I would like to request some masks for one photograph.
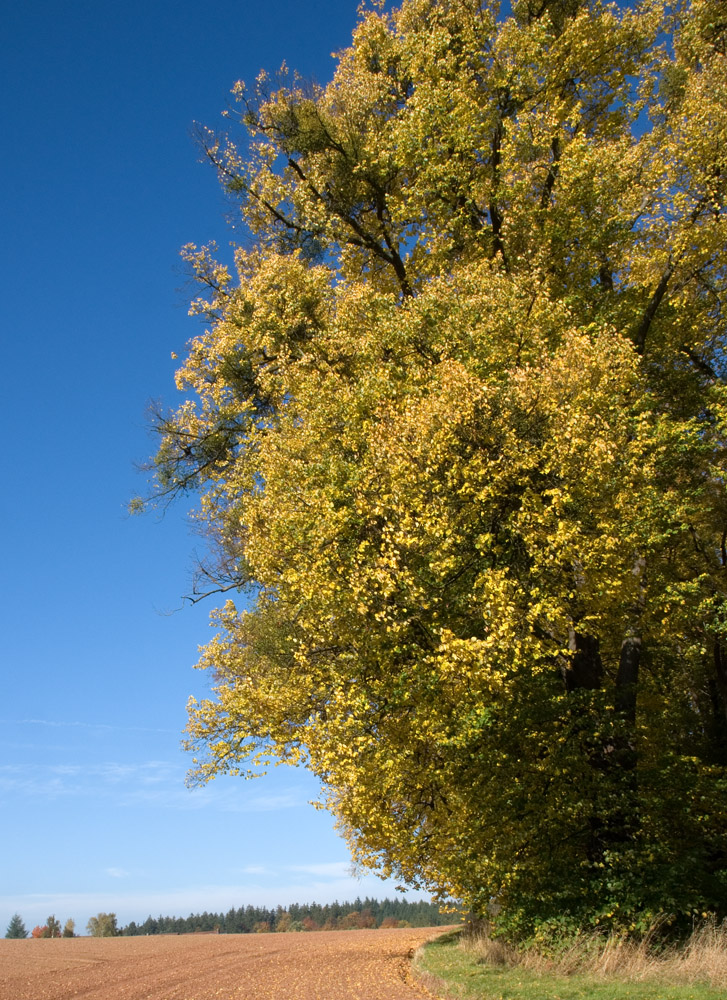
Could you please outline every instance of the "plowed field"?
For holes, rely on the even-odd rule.
[[[414,983],[409,974],[409,955],[424,941],[440,933],[442,929],[395,929],[254,935],[194,935],[138,937],[106,939],[0,940],[0,1000],[226,1000],[420,1000],[429,994]]]

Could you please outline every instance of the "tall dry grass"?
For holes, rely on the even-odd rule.
[[[483,963],[511,967],[518,966],[538,974],[572,975],[576,974],[589,975],[595,978],[637,982],[650,981],[674,983],[702,983],[715,988],[727,988],[727,922],[720,925],[707,923],[697,928],[686,942],[667,946],[655,945],[656,931],[638,942],[614,935],[605,939],[594,936],[581,936],[556,957],[543,955],[534,949],[518,951],[482,932],[461,935],[460,946]]]

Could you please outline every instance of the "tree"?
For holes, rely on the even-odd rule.
[[[201,140],[249,230],[248,246],[236,249],[234,271],[207,249],[187,248],[186,256],[205,292],[192,308],[207,324],[177,376],[188,399],[174,413],[157,415],[156,498],[199,493],[197,517],[213,553],[194,592],[246,593],[251,606],[229,600],[214,616],[219,631],[199,663],[216,678],[215,698],[190,704],[189,740],[200,782],[222,772],[256,774],[274,759],[304,764],[318,775],[358,863],[491,914],[501,932],[524,936],[553,922],[637,928],[660,912],[688,921],[695,911],[727,916],[727,501],[724,490],[727,407],[725,348],[727,120],[727,24],[709,0],[649,1],[624,11],[593,0],[516,0],[508,18],[489,0],[405,0],[397,11],[365,10],[327,88],[261,78],[253,92],[236,85],[248,147],[204,132]]]
[[[5,937],[8,939],[23,939],[27,938],[28,934],[23,921],[20,915],[16,913],[12,916],[6,931]]]
[[[48,931],[48,927],[44,926],[36,925],[31,932],[32,938],[36,939],[47,938],[50,936]]]
[[[69,918],[66,922],[63,929],[62,936],[65,938],[70,938],[75,937],[75,923],[73,919]]]
[[[60,938],[62,934],[60,922],[56,918],[54,915],[48,917],[46,926],[47,930],[47,937],[54,938]]]
[[[89,920],[87,926],[88,933],[94,937],[112,937],[118,935],[117,919],[115,913],[99,913],[95,916],[92,916]]]

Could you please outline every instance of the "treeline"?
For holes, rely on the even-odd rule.
[[[230,909],[227,913],[211,913],[191,914],[186,918],[170,916],[149,917],[139,925],[133,921],[120,931],[126,936],[215,932],[220,933],[263,933],[293,931],[307,931],[408,926],[415,927],[446,925],[458,919],[451,913],[441,913],[437,904],[423,901],[411,902],[399,899],[378,901],[367,897],[349,902],[326,904],[293,904],[285,909],[279,905],[276,909],[248,906]]]

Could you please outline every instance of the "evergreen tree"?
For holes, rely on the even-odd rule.
[[[20,915],[16,913],[12,916],[6,931],[5,937],[9,939],[23,939],[28,937],[28,932],[25,927],[22,919]]]

